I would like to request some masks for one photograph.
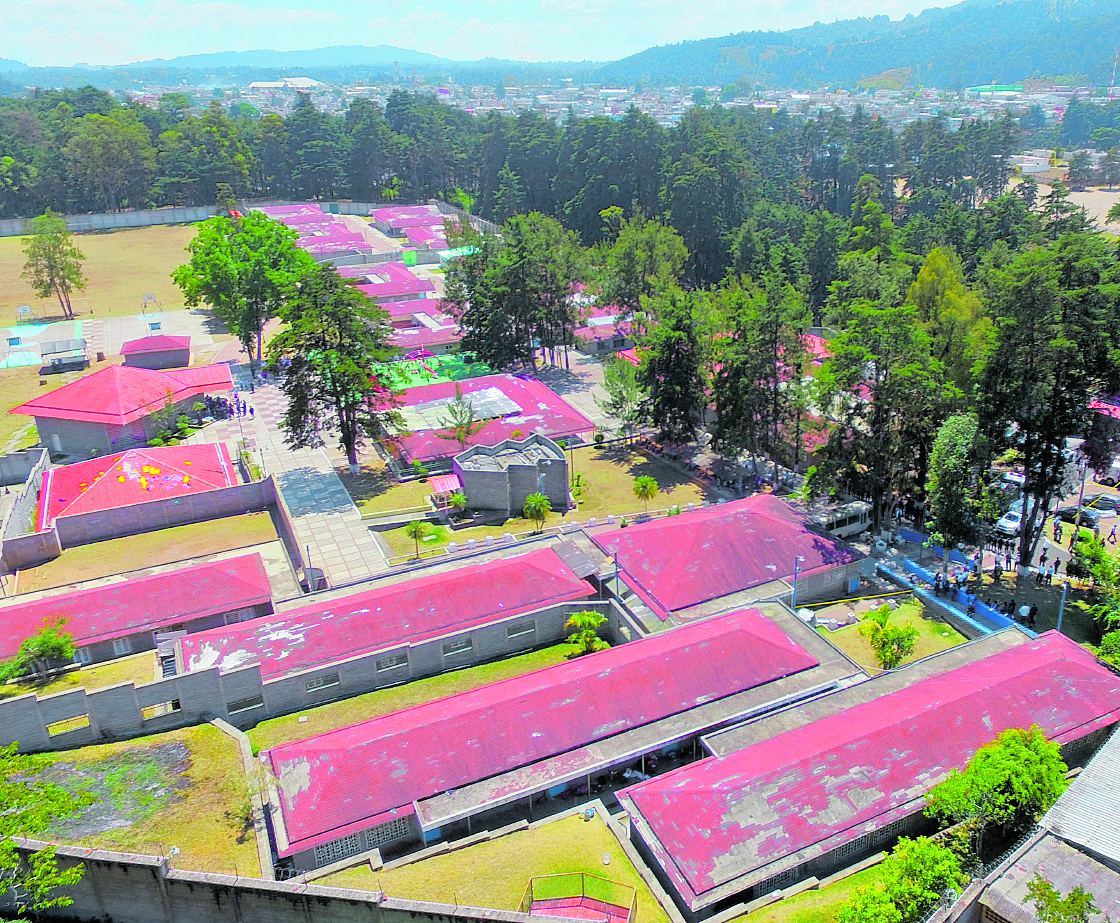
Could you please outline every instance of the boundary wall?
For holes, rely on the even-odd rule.
[[[383,893],[328,887],[297,882],[282,882],[173,869],[168,858],[58,846],[55,853],[60,867],[84,866],[83,879],[75,886],[59,890],[73,898],[73,905],[44,912],[44,919],[113,921],[117,923],[352,923],[543,923],[566,923],[563,919],[515,912],[388,898]],[[17,851],[24,857],[48,845],[40,841],[15,839]],[[0,912],[13,910],[9,895],[0,896]]]

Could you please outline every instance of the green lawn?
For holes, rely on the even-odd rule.
[[[472,362],[459,355],[443,355],[420,360],[400,360],[381,367],[391,378],[391,386],[395,389],[406,389],[440,382],[455,381],[495,374],[493,369],[481,362]]]
[[[637,890],[637,923],[664,923],[668,918],[603,821],[597,816],[589,822],[577,815],[391,870],[370,871],[367,866],[350,869],[315,882],[323,885],[374,890],[381,889],[390,897],[451,903],[516,911],[531,877],[569,872],[583,872],[626,884]],[[603,854],[610,855],[609,866],[602,863]]]
[[[101,233],[75,235],[74,241],[86,257],[83,268],[88,285],[72,297],[72,304],[80,318],[133,315],[140,313],[142,294],[153,292],[165,311],[185,308],[182,294],[171,281],[170,273],[190,257],[184,248],[195,235],[195,226],[162,226]],[[56,300],[40,300],[20,276],[25,259],[21,237],[0,238],[0,326],[15,325],[15,305],[30,304],[41,319],[63,319]]]
[[[361,513],[366,514],[427,506],[427,498],[432,494],[429,481],[414,480],[399,482],[382,462],[369,462],[362,464],[359,475],[351,475],[345,466],[334,469]]]
[[[65,549],[59,557],[40,566],[19,572],[17,585],[20,592],[30,592],[117,574],[123,569],[149,567],[274,541],[277,537],[269,513],[260,512],[197,523]]]
[[[145,854],[166,855],[173,846],[181,851],[173,861],[179,868],[256,877],[260,874],[254,836],[248,824],[249,799],[245,773],[236,742],[208,724],[127,741],[88,747],[41,756],[42,766],[68,762],[86,774],[91,774],[108,790],[140,787],[115,759],[128,750],[148,750],[163,744],[182,742],[189,752],[189,762],[178,790],[152,805],[137,822],[101,833],[57,837],[60,842],[73,842],[77,845]]]
[[[831,923],[836,920],[838,910],[856,888],[874,885],[882,879],[882,864],[864,870],[822,889],[803,892],[788,899],[777,902],[735,919],[732,923]]]
[[[256,752],[447,696],[467,691],[501,680],[538,670],[565,661],[572,646],[562,643],[532,652],[481,665],[421,679],[262,722],[247,732],[255,753]]]
[[[0,699],[31,693],[43,696],[79,687],[89,690],[102,688],[124,682],[132,682],[137,684],[150,682],[157,678],[156,651],[148,651],[90,666],[69,672],[46,683],[28,682],[0,684]]]
[[[966,638],[948,624],[923,616],[924,609],[920,603],[912,600],[900,605],[892,614],[891,622],[902,627],[913,625],[919,632],[914,653],[903,662],[908,663],[964,643]],[[874,673],[879,669],[867,639],[859,634],[859,622],[844,628],[831,631],[822,627],[817,630],[864,669]]]

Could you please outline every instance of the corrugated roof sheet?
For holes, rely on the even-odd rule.
[[[398,644],[463,631],[473,626],[592,594],[592,586],[576,577],[549,548],[518,556],[459,568],[367,590],[324,602],[316,603],[261,620],[195,634],[181,641],[183,661],[189,671],[218,666],[225,671],[258,662],[265,679],[296,672]]]
[[[366,827],[391,810],[410,811],[414,801],[548,757],[817,665],[817,661],[756,610],[746,610],[700,622],[525,675],[273,749],[268,755],[282,792],[281,803],[290,845],[287,855]]]
[[[615,555],[625,575],[671,612],[792,575],[796,556],[804,557],[798,568],[802,577],[846,564],[861,557],[851,546],[810,529],[807,518],[773,495],[757,494],[746,499],[689,512],[677,516],[595,533],[592,538],[607,554]]]
[[[1114,733],[1087,765],[1041,821],[1041,825],[1063,838],[1120,864],[1120,734]]]
[[[120,355],[126,355],[159,352],[189,349],[191,337],[187,336],[156,335],[136,339],[125,342],[121,348]]]
[[[197,564],[147,576],[129,579],[74,592],[0,606],[0,660],[13,656],[23,640],[39,631],[45,621],[52,622],[59,617],[67,618],[66,630],[80,646],[122,637],[144,630],[155,630],[182,622],[254,606],[271,600],[271,589],[259,555],[255,553],[227,559]]]
[[[655,838],[667,876],[691,906],[704,906],[704,893],[739,878],[743,889],[781,869],[771,865],[812,847],[814,854],[829,851],[897,817],[920,810],[924,793],[954,768],[963,768],[976,749],[1004,730],[1038,724],[1050,739],[1060,742],[1077,739],[1120,718],[1120,679],[1073,642],[1051,631],[1031,643],[1000,652],[974,664],[937,675],[721,757],[709,758],[624,790],[620,797]]]
[[[20,405],[8,412],[38,417],[121,425],[137,420],[163,408],[169,396],[174,403],[210,392],[231,390],[233,385],[229,365],[217,364],[179,369],[158,371],[126,366],[109,366]]]
[[[238,484],[240,480],[224,443],[142,448],[131,450],[45,471],[42,477],[37,518],[38,529],[47,529],[55,519],[62,516],[109,510],[162,499],[191,495]]]

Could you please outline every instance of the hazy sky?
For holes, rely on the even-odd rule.
[[[813,0],[505,0],[215,0],[0,0],[0,56],[33,65],[114,64],[204,52],[263,49],[289,50],[338,45],[397,45],[456,59],[474,59],[487,56],[528,60],[613,60],[652,46],[752,29],[783,29],[863,15],[887,14],[894,19],[939,3],[928,0],[852,0],[845,4]]]

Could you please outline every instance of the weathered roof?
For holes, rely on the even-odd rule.
[[[1040,824],[1064,839],[1120,864],[1120,734],[1113,734],[1043,818]]]
[[[861,555],[843,542],[810,528],[807,518],[773,495],[757,494],[742,500],[684,513],[679,516],[596,532],[592,538],[607,554],[616,556],[623,574],[668,611],[678,611],[708,600],[792,576],[797,556],[803,557],[798,574],[805,576],[847,564]]]
[[[239,478],[224,443],[210,444],[201,444],[140,448],[46,470],[42,476],[37,515],[37,529],[47,529],[55,519],[63,516],[109,510],[157,500],[194,494],[238,484]]]
[[[413,801],[533,762],[815,666],[818,662],[769,620],[753,609],[703,621],[528,674],[275,748],[268,755],[281,789],[281,806],[290,847],[281,854],[291,854],[374,824],[392,812],[412,812]]]
[[[162,409],[168,401],[177,402],[210,392],[231,390],[233,385],[229,366],[225,364],[212,365],[162,371],[124,366],[107,367],[18,406],[9,412],[37,417],[119,425],[127,424]]]
[[[971,665],[927,677],[888,694],[864,701],[722,756],[714,756],[622,791],[620,798],[684,902],[695,909],[727,895],[726,884],[739,891],[921,809],[925,792],[954,768],[962,768],[977,748],[1004,730],[1038,724],[1049,739],[1062,743],[1080,738],[1120,719],[1120,679],[1066,637],[1051,631],[1031,642],[998,652]],[[834,696],[852,700],[861,693],[859,685]]]
[[[122,345],[120,355],[126,355],[185,350],[189,350],[191,338],[187,336],[154,335],[127,341]]]
[[[312,604],[257,621],[194,634],[180,641],[186,670],[200,670],[216,665],[227,671],[258,662],[265,679],[310,669],[381,649],[463,631],[477,625],[562,602],[591,596],[592,586],[576,577],[549,548],[518,556],[458,568],[387,585],[382,585],[346,596]]]
[[[13,656],[22,641],[42,628],[44,621],[51,622],[60,617],[67,619],[65,629],[79,646],[120,638],[145,630],[155,630],[183,622],[254,606],[271,600],[271,589],[259,555],[252,554],[192,565],[147,576],[132,578],[79,591],[0,606],[0,660]]]

